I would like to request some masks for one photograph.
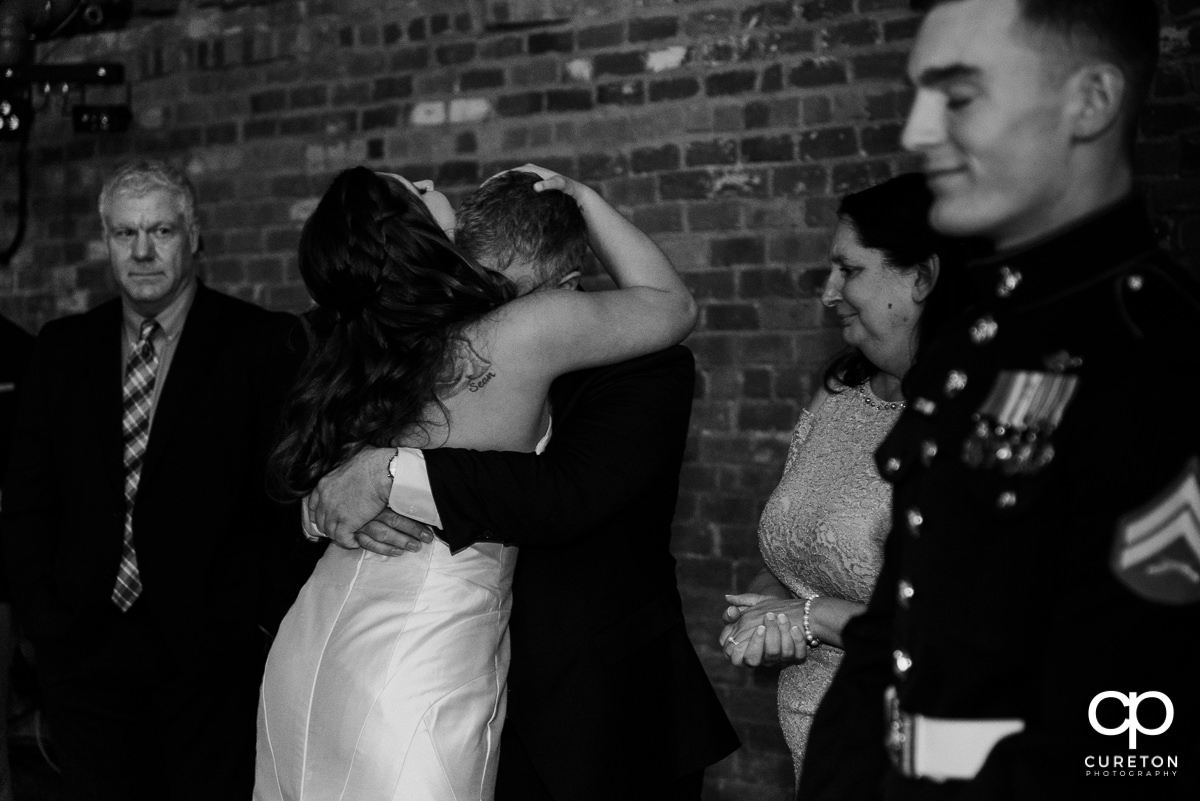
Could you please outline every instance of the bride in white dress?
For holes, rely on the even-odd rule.
[[[695,322],[695,303],[659,247],[589,188],[540,167],[521,168],[537,193],[560,192],[574,200],[554,208],[553,195],[542,195],[547,209],[508,230],[525,242],[510,253],[528,253],[539,237],[566,237],[558,227],[577,228],[618,287],[608,291],[576,293],[579,272],[548,271],[518,258],[501,275],[479,266],[451,243],[454,211],[432,184],[355,168],[339,174],[304,227],[300,245],[300,271],[318,308],[312,314],[315,343],[290,405],[283,438],[273,457],[278,483],[286,494],[303,498],[328,473],[366,445],[540,451],[550,437],[549,384],[560,374],[656,351],[682,340]],[[478,544],[454,554],[438,539],[414,553],[393,557],[329,546],[284,621],[268,658],[260,699],[255,796],[260,801],[479,801],[493,796],[505,699],[511,582],[517,549],[497,544]]]

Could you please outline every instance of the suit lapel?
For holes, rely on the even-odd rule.
[[[142,470],[142,482],[153,473],[173,434],[187,418],[189,403],[199,395],[202,381],[211,375],[220,352],[221,329],[214,305],[214,293],[201,284],[188,314],[163,387],[162,387],[155,412]]]

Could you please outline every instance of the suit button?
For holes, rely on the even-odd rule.
[[[905,610],[909,609],[910,602],[915,593],[913,585],[907,579],[901,579],[898,584],[898,591],[897,596],[900,607]]]
[[[893,475],[898,472],[901,466],[901,462],[897,457],[892,457],[887,459],[884,465],[884,470],[886,474]]]
[[[921,445],[921,452],[923,464],[928,467],[936,456],[938,451],[938,446],[935,440],[924,440]]]

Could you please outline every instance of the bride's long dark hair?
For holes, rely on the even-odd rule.
[[[386,446],[407,429],[429,423],[424,412],[437,401],[436,384],[457,378],[446,354],[448,343],[460,335],[464,326],[516,296],[515,287],[502,274],[483,268],[453,245],[419,198],[399,182],[360,166],[339,173],[302,229],[299,247],[299,269],[316,307],[306,315],[312,335],[312,347],[284,410],[282,433],[269,459],[273,493],[290,499],[307,495],[324,475],[367,445]]]

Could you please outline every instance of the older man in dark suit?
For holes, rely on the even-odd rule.
[[[41,331],[22,397],[4,500],[4,549],[19,619],[34,645],[45,710],[72,799],[249,799],[252,785],[256,704],[264,650],[264,633],[288,601],[281,568],[296,551],[297,511],[270,502],[265,493],[265,461],[281,401],[302,355],[298,321],[209,290],[195,276],[199,237],[194,192],[185,175],[164,163],[141,161],[122,166],[105,184],[99,202],[104,238],[121,296],[88,312],[51,322]]]

